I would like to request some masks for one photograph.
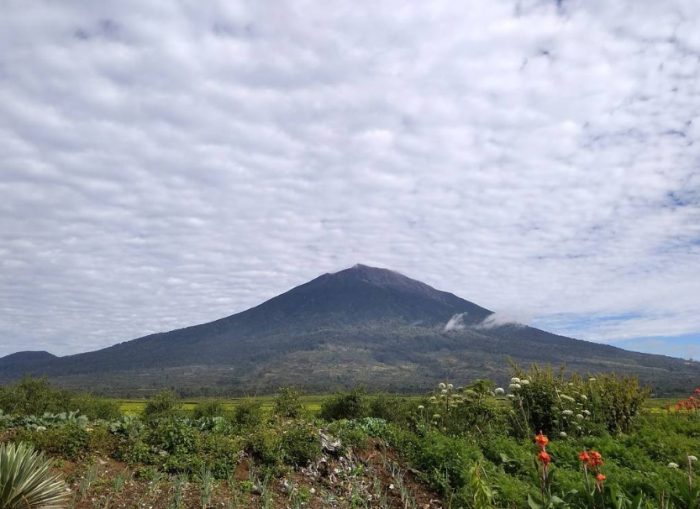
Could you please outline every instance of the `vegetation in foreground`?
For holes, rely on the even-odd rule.
[[[635,379],[608,374],[582,378],[536,367],[526,371],[515,366],[509,387],[500,388],[482,379],[460,388],[446,381],[424,398],[372,395],[359,390],[323,397],[317,411],[307,409],[297,391],[283,388],[273,400],[243,399],[234,406],[218,400],[206,400],[187,410],[174,392],[159,393],[144,405],[140,415],[124,414],[117,402],[53,389],[45,380],[28,379],[0,389],[0,463],[10,450],[34,459],[32,470],[43,474],[41,485],[47,488],[48,503],[24,498],[23,507],[119,508],[251,507],[552,508],[700,508],[700,480],[695,472],[700,448],[700,388],[680,401],[650,408],[644,405],[649,394]],[[20,485],[1,463],[0,497]]]

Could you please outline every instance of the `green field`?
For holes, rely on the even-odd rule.
[[[232,410],[242,402],[253,400],[260,402],[263,409],[268,411],[272,408],[274,401],[274,396],[258,396],[249,398],[244,397],[230,398],[201,398],[185,399],[181,401],[182,409],[186,411],[192,411],[198,404],[209,401],[222,401],[225,410]],[[116,398],[117,402],[122,412],[129,415],[139,415],[143,410],[147,401],[146,399],[120,399]],[[324,396],[318,395],[305,395],[300,398],[305,409],[311,412],[319,412]]]
[[[242,402],[253,400],[260,402],[263,409],[267,411],[271,410],[275,400],[275,396],[258,396],[254,397],[216,398],[189,398],[181,400],[181,405],[183,410],[190,412],[199,404],[208,401],[221,401],[226,410],[232,410]],[[138,415],[143,412],[148,399],[125,399],[113,398],[118,404],[122,412],[128,415]],[[679,398],[650,398],[645,401],[643,409],[645,413],[656,413],[665,412],[667,406],[675,403]],[[322,401],[328,396],[320,395],[301,395],[300,400],[305,409],[315,414],[320,410]],[[420,400],[426,396],[415,395],[404,397],[410,400]]]

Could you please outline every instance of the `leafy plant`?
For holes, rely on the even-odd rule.
[[[42,454],[38,453],[29,445],[22,443],[2,443],[0,447],[0,506],[4,509],[31,509],[36,508],[51,509],[63,507],[67,497],[64,483],[60,478],[50,472],[51,464]]]
[[[226,415],[225,407],[222,401],[218,400],[207,400],[197,404],[193,411],[193,418],[196,419],[222,417]]]
[[[316,459],[321,453],[318,431],[313,427],[302,424],[295,425],[284,432],[281,441],[281,446],[284,462],[290,465],[297,466],[305,466],[310,462]]]
[[[300,397],[301,395],[299,391],[293,388],[286,387],[280,389],[280,390],[274,401],[273,411],[275,415],[286,418],[297,418],[301,416],[304,410]]]
[[[356,419],[368,416],[369,412],[369,402],[365,391],[358,388],[346,393],[339,393],[333,396],[326,398],[322,403],[319,416],[327,421],[343,419]]]
[[[180,402],[178,396],[172,391],[161,391],[149,399],[143,411],[144,418],[151,420],[176,416],[179,415],[181,408]]]
[[[251,429],[257,427],[262,423],[263,419],[262,407],[259,401],[250,398],[239,403],[233,411],[232,420],[234,424],[243,429]]]

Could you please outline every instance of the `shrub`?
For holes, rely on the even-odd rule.
[[[238,404],[233,411],[232,422],[240,428],[245,429],[250,429],[259,426],[263,420],[263,414],[260,402],[253,399],[246,399]]]
[[[178,396],[172,391],[165,390],[158,393],[149,399],[143,411],[144,417],[150,420],[171,417],[178,415],[180,413],[181,407]]]
[[[197,449],[198,453],[202,457],[205,467],[209,469],[214,477],[218,479],[227,479],[235,470],[237,465],[243,448],[240,439],[224,435],[209,433],[202,433],[198,435]]]
[[[78,394],[70,398],[70,407],[74,410],[79,410],[81,414],[86,416],[91,419],[98,419],[109,420],[118,419],[122,414],[118,403],[114,400],[96,397],[90,394]]]
[[[287,387],[281,389],[274,402],[273,411],[275,415],[286,418],[297,418],[301,416],[303,412],[303,406],[300,397],[301,396],[300,392],[292,388]]]
[[[196,440],[195,433],[195,429],[185,420],[180,418],[173,417],[161,420],[149,432],[147,438],[149,445],[159,451],[163,451],[171,455],[186,454],[193,452]]]
[[[611,374],[604,374],[584,379],[576,375],[566,378],[562,368],[556,374],[552,368],[540,368],[534,365],[527,373],[514,365],[509,397],[511,398],[513,423],[517,433],[521,436],[529,436],[536,432],[541,432],[555,436],[563,432],[569,435],[585,435],[606,430],[613,433],[628,432],[639,415],[643,403],[649,394],[648,389],[640,387],[636,378]]]
[[[283,461],[289,465],[298,466],[305,466],[318,457],[321,451],[319,436],[317,430],[310,426],[303,424],[296,424],[292,428],[287,430],[282,434],[281,445],[283,456]]]
[[[4,413],[16,415],[41,415],[46,412],[55,413],[70,410],[70,394],[65,391],[52,388],[47,379],[26,377],[14,385],[0,389],[0,408]]]
[[[339,393],[333,396],[327,398],[322,402],[319,416],[323,419],[329,421],[343,419],[356,419],[368,416],[369,412],[369,404],[367,396],[364,390],[360,389],[355,389],[346,393]]]
[[[86,429],[76,422],[70,422],[65,425],[35,430],[21,430],[18,434],[19,439],[32,443],[39,449],[47,453],[54,455],[60,455],[67,458],[72,459],[78,458],[88,452],[90,447],[90,438]]]
[[[225,416],[226,412],[223,402],[219,400],[207,400],[209,401],[204,401],[197,404],[193,411],[193,418],[196,419],[217,417],[221,417]]]
[[[4,509],[31,509],[36,508],[51,509],[64,507],[67,495],[63,481],[58,477],[50,473],[51,463],[26,444],[5,443],[0,445],[0,506]]]
[[[439,490],[445,496],[456,496],[457,505],[465,500],[471,466],[482,459],[481,451],[475,446],[460,438],[447,436],[437,431],[430,430],[421,436],[404,430],[395,429],[391,442],[416,468],[422,472],[424,479],[435,489]]]
[[[260,428],[248,437],[246,446],[247,452],[267,469],[271,468],[275,469],[281,462],[282,458],[282,446],[281,435],[277,430],[270,428]]]
[[[513,371],[514,376],[510,385],[513,414],[513,422],[519,435],[528,437],[539,432],[549,435],[555,435],[562,431],[562,394],[567,398],[564,388],[566,384],[562,367],[556,374],[551,367],[541,368],[534,366],[526,373],[515,365]]]
[[[385,420],[385,421],[403,424],[408,423],[414,415],[414,405],[407,398],[399,396],[387,394],[379,394],[369,399],[368,416]]]
[[[612,374],[602,374],[590,379],[584,389],[592,404],[594,419],[605,425],[611,433],[629,432],[634,422],[639,415],[643,404],[650,394],[650,389],[640,387],[637,378]]]

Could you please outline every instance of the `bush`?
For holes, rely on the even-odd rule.
[[[478,447],[468,443],[463,439],[447,436],[437,431],[430,430],[421,436],[404,430],[394,429],[393,437],[390,441],[415,467],[421,471],[425,481],[444,495],[456,497],[457,506],[464,501],[469,480],[469,473],[471,468],[477,461],[481,461],[482,455]]]
[[[367,416],[386,420],[384,421],[404,424],[409,422],[414,415],[414,405],[407,398],[399,396],[387,394],[380,394],[370,398]]]
[[[36,508],[51,509],[63,508],[68,494],[65,489],[64,481],[50,472],[51,462],[45,459],[44,456],[34,451],[32,447],[25,444],[4,443],[0,445],[0,499],[0,506],[4,509],[32,509]]]
[[[275,415],[285,418],[297,418],[301,416],[304,409],[300,398],[301,394],[295,389],[287,387],[280,389],[279,393],[275,399],[274,404],[273,411]]]
[[[643,404],[650,394],[650,389],[640,387],[638,381],[635,377],[621,376],[614,374],[603,374],[589,379],[584,389],[593,406],[593,417],[606,427],[612,433],[629,432],[634,422],[639,415]]]
[[[356,389],[346,393],[339,393],[333,396],[327,398],[322,402],[319,416],[324,420],[329,421],[343,419],[356,419],[369,416],[369,402],[365,391],[360,389]]]
[[[70,398],[70,407],[74,410],[79,410],[81,414],[86,416],[90,419],[97,419],[110,420],[117,419],[122,415],[119,405],[117,401],[104,398],[100,398],[89,394],[78,394]]]
[[[514,377],[510,386],[511,394],[513,423],[516,430],[521,436],[528,436],[540,431],[546,434],[556,435],[563,432],[569,435],[585,435],[593,433],[599,433],[605,429],[612,433],[628,432],[639,415],[643,403],[649,394],[648,389],[640,387],[636,378],[611,374],[604,374],[584,379],[576,375],[566,378],[562,369],[556,373],[550,368],[541,368],[534,366],[526,372],[514,366]]]
[[[281,435],[277,430],[270,428],[260,428],[248,437],[246,448],[247,452],[256,460],[261,463],[264,468],[269,469],[276,469],[282,461],[282,446]]]
[[[193,411],[193,418],[196,419],[218,417],[222,417],[226,415],[226,411],[223,402],[219,400],[208,400],[197,404]]]
[[[75,459],[84,455],[90,448],[90,437],[87,430],[74,421],[61,426],[52,427],[45,429],[30,430],[24,429],[19,431],[18,438],[31,443],[44,452],[54,455],[59,455],[71,459]]]
[[[47,379],[26,377],[16,384],[0,389],[0,408],[4,413],[21,416],[35,415],[39,416],[46,412],[56,413],[73,409],[69,408],[71,400],[69,392],[52,388]]]
[[[246,399],[238,404],[233,411],[232,422],[241,429],[250,429],[259,426],[263,420],[263,414],[260,402],[253,399]]]
[[[179,415],[181,412],[181,407],[179,397],[172,391],[165,390],[158,393],[149,399],[143,411],[144,417],[149,420],[172,417]]]
[[[283,456],[283,461],[287,464],[294,466],[305,466],[316,459],[320,454],[320,441],[318,433],[316,429],[310,426],[302,424],[296,424],[292,428],[287,430],[282,434],[281,445]]]
[[[197,455],[201,457],[204,463],[205,468],[211,471],[212,475],[218,479],[227,479],[235,470],[237,465],[243,448],[240,439],[228,436],[210,433],[202,433],[198,435],[197,450]]]

